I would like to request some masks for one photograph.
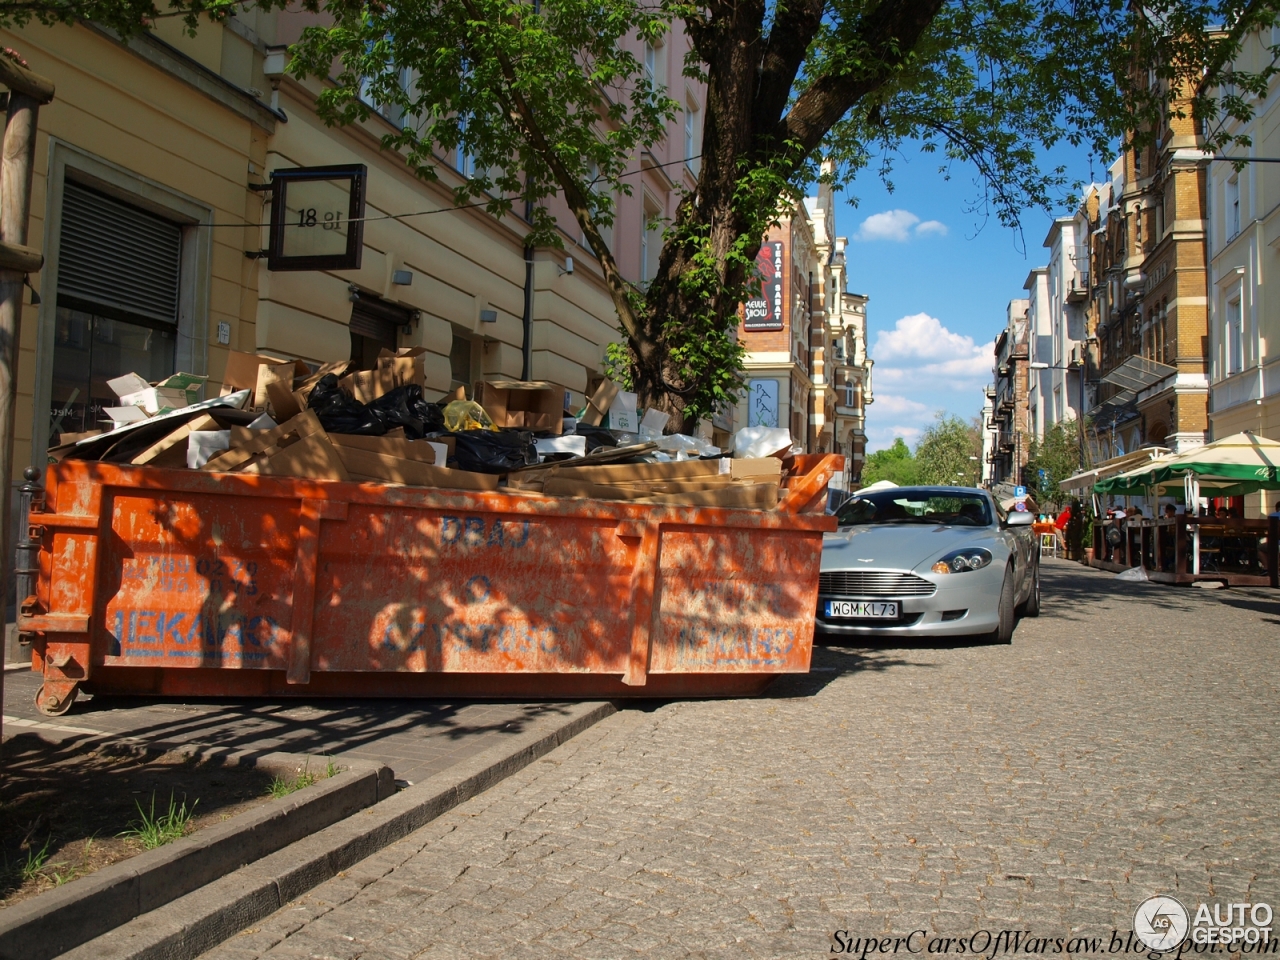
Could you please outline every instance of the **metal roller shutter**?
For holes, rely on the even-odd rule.
[[[58,293],[153,320],[177,324],[181,257],[181,225],[73,182],[64,183],[62,230],[58,270]]]

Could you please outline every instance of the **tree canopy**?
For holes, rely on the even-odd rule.
[[[561,246],[546,202],[562,195],[595,251],[616,310],[623,349],[618,360],[645,403],[676,413],[672,426],[686,426],[737,398],[743,350],[734,337],[739,308],[755,275],[754,258],[768,226],[820,176],[843,188],[868,168],[889,181],[899,146],[913,140],[938,158],[940,176],[969,163],[986,189],[978,204],[1005,224],[1017,224],[1027,207],[1055,208],[1069,184],[1066,170],[1041,168],[1041,149],[1066,141],[1107,155],[1126,131],[1153,138],[1171,111],[1190,111],[1201,120],[1249,115],[1275,69],[1232,72],[1230,94],[1218,99],[1217,87],[1247,36],[1276,22],[1278,0],[737,0],[399,0],[301,0],[301,6],[323,15],[291,49],[293,73],[329,80],[319,101],[320,116],[332,124],[352,123],[380,104],[409,119],[383,141],[425,179],[434,179],[443,151],[460,149],[473,159],[476,175],[457,191],[458,202],[484,202],[493,214],[529,211],[529,243]],[[614,217],[614,197],[633,188],[622,175],[637,151],[661,141],[678,102],[624,46],[625,37],[660,39],[679,21],[693,42],[684,75],[706,84],[702,154],[697,183],[667,225],[656,278],[641,286],[624,278],[600,232]],[[182,15],[193,29],[205,18],[226,18],[239,4],[225,0],[39,0],[4,0],[2,23],[100,21],[124,34],[145,28],[158,16]],[[1221,126],[1208,125],[1209,146],[1221,147],[1232,139]],[[267,8],[288,0],[257,0]]]
[[[1028,488],[1033,491],[1037,501],[1043,504],[1051,504],[1058,510],[1073,497],[1062,489],[1060,483],[1080,470],[1081,455],[1080,438],[1077,420],[1059,421],[1046,429],[1043,439],[1032,441],[1024,474]]]
[[[868,454],[865,459],[861,479],[862,486],[866,486],[882,480],[887,480],[901,486],[909,486],[918,483],[918,463],[902,437],[895,437],[893,444],[887,448]]]
[[[919,473],[919,482],[923,484],[950,485],[976,487],[981,477],[982,440],[978,422],[967,422],[956,416],[939,412],[933,424],[926,430],[917,446],[915,454]]]

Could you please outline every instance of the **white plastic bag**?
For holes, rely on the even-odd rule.
[[[1116,580],[1144,582],[1150,580],[1144,568],[1140,566],[1136,566],[1115,575]]]
[[[752,458],[767,457],[791,447],[792,441],[789,429],[761,426],[739,429],[735,435],[733,454],[737,458]]]

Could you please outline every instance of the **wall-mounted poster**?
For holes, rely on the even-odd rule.
[[[747,382],[748,397],[747,426],[752,427],[762,426],[775,428],[779,426],[779,381],[772,379],[754,379]]]
[[[761,295],[747,300],[744,309],[743,330],[748,331],[774,331],[783,329],[783,244],[779,242],[767,242],[762,244],[756,259],[756,264],[761,276]]]

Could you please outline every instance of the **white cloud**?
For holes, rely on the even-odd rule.
[[[907,445],[913,448],[919,440],[923,432],[923,428],[909,425],[898,425],[884,428],[868,427],[868,452],[874,452],[891,447],[896,437],[902,437]]]
[[[920,218],[907,210],[896,209],[868,216],[861,224],[855,238],[860,241],[890,240],[903,243],[909,239],[911,228],[920,222]]]
[[[891,394],[876,393],[874,397],[874,407],[877,413],[898,414],[921,414],[929,411],[929,407],[925,404],[914,401],[907,398]]]
[[[854,238],[860,241],[871,241],[886,240],[896,242],[906,242],[914,236],[946,236],[948,229],[945,224],[936,220],[921,221],[919,216],[907,210],[901,209],[894,209],[868,216],[860,225]]]
[[[873,358],[879,362],[887,360],[912,360],[938,361],[972,357],[980,353],[985,357],[991,356],[990,350],[976,346],[972,337],[951,332],[936,318],[922,312],[900,318],[892,330],[879,331],[872,353]]]

